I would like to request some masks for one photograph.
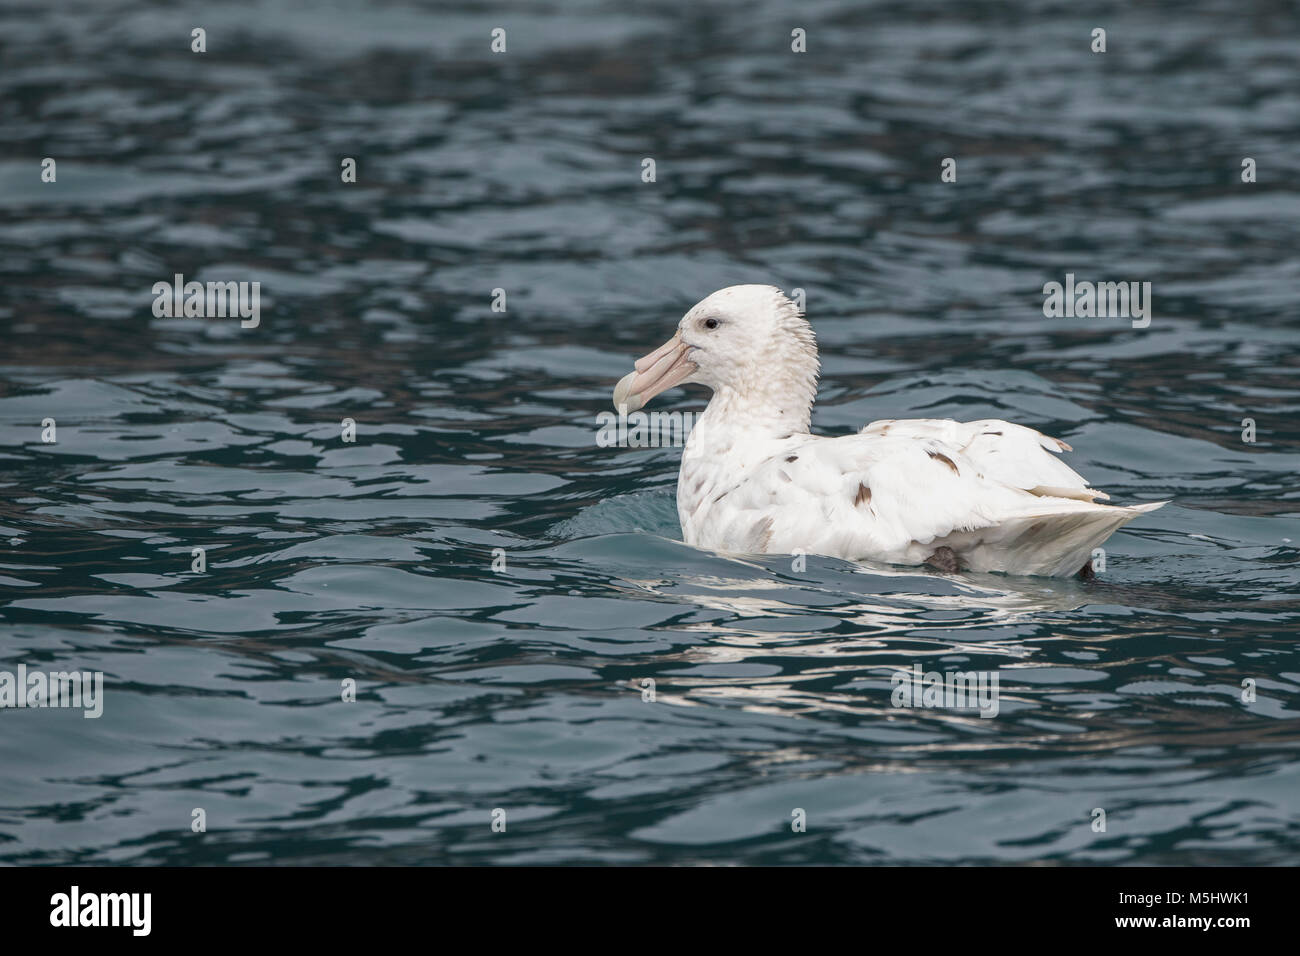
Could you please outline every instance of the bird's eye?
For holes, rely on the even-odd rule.
[[[711,317],[703,321],[704,327],[710,330],[714,330],[720,325],[720,321],[717,318]]]

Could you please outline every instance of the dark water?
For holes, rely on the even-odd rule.
[[[0,429],[3,436],[0,667],[103,671],[105,713],[0,710],[0,861],[12,863],[1300,863],[1300,672],[1297,546],[1300,49],[1294,4],[856,3],[511,3],[454,10],[418,3],[173,4],[87,0],[0,8]],[[1070,463],[1120,501],[1174,499],[1107,542],[1107,569],[1094,584],[985,575],[949,577],[821,559],[726,558],[683,546],[672,505],[679,450],[597,448],[595,420],[630,360],[666,338],[684,309],[716,287],[753,281],[804,288],[825,361],[815,428],[835,435],[882,417],[1009,417],[1070,441]],[[890,675],[916,665],[998,672],[1000,715],[892,707]],[[1119,319],[1045,319],[1041,287],[1064,277],[1152,282],[1155,318],[1145,330]],[[262,324],[152,316],[154,282],[185,278],[262,282]],[[700,392],[675,390],[657,408],[700,409]],[[340,183],[341,158],[357,158],[358,183]],[[207,54],[189,52],[192,27],[207,29]],[[789,52],[792,28],[807,29],[808,53]],[[207,548],[207,573],[190,572],[191,548]],[[488,51],[495,26],[507,28],[507,53]],[[57,182],[40,182],[41,158],[57,159]],[[1109,31],[1105,55],[1088,49],[1096,26]],[[939,182],[946,156],[958,159],[958,182]],[[1242,158],[1257,161],[1258,182],[1241,183]],[[642,158],[657,160],[657,183],[641,182]],[[57,444],[41,442],[42,419],[57,420]],[[490,311],[492,289],[506,289],[508,312]]]

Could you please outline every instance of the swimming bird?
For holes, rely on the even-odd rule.
[[[917,566],[928,565],[942,571],[994,571],[1027,575],[1092,577],[1092,551],[1123,525],[1166,501],[1121,507],[1097,503],[1108,498],[1055,456],[1072,447],[1026,426],[994,419],[969,422],[935,419],[882,420],[868,424],[857,434],[835,437],[812,435],[809,426],[820,367],[814,331],[794,303],[773,285],[737,285],[711,294],[684,314],[672,339],[639,360],[614,389],[614,405],[635,413],[657,394],[678,385],[699,384],[713,390],[708,406],[695,423],[683,452],[677,487],[677,505],[684,541],[692,546],[730,553],[807,554]]]

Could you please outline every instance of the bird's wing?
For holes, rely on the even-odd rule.
[[[860,554],[892,555],[886,560],[900,560],[914,542],[928,543],[956,531],[988,526],[1036,501],[1032,495],[987,476],[954,445],[934,438],[872,434],[831,438],[804,436],[754,465],[743,478],[709,503],[707,514],[698,515],[700,537],[736,550],[805,552],[837,555]]]
[[[921,563],[940,545],[958,547],[966,567],[1033,573],[1072,573],[1081,567],[1091,547],[1142,511],[1097,504],[1082,478],[1048,454],[1043,442],[1053,441],[1032,430],[1002,422],[959,423],[921,422],[876,423],[860,434],[833,438],[802,436],[757,462],[746,474],[692,519],[691,539],[728,550],[785,553],[801,552],[911,564]]]
[[[958,449],[985,476],[1036,495],[1071,498],[1087,501],[1110,498],[1105,493],[1089,487],[1086,480],[1057,457],[1060,452],[1073,450],[1068,444],[1027,427],[1002,420],[983,420],[972,422],[933,419],[878,420],[864,427],[859,434],[936,440]]]

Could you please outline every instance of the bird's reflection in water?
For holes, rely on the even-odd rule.
[[[885,721],[937,720],[981,730],[977,713],[939,709],[900,712],[890,701],[894,675],[919,663],[924,670],[999,670],[1041,666],[1035,659],[1045,642],[1061,640],[1052,629],[1054,614],[1075,611],[1094,595],[1073,583],[990,575],[943,576],[887,566],[851,567],[846,574],[865,584],[853,594],[815,574],[802,581],[790,575],[755,577],[704,575],[627,582],[646,594],[723,614],[710,620],[674,623],[674,630],[700,635],[701,643],[656,659],[658,700],[689,706],[733,703],[749,711],[783,716],[836,713]],[[747,558],[731,557],[736,563],[771,575],[770,569]],[[872,591],[870,601],[860,591]]]

